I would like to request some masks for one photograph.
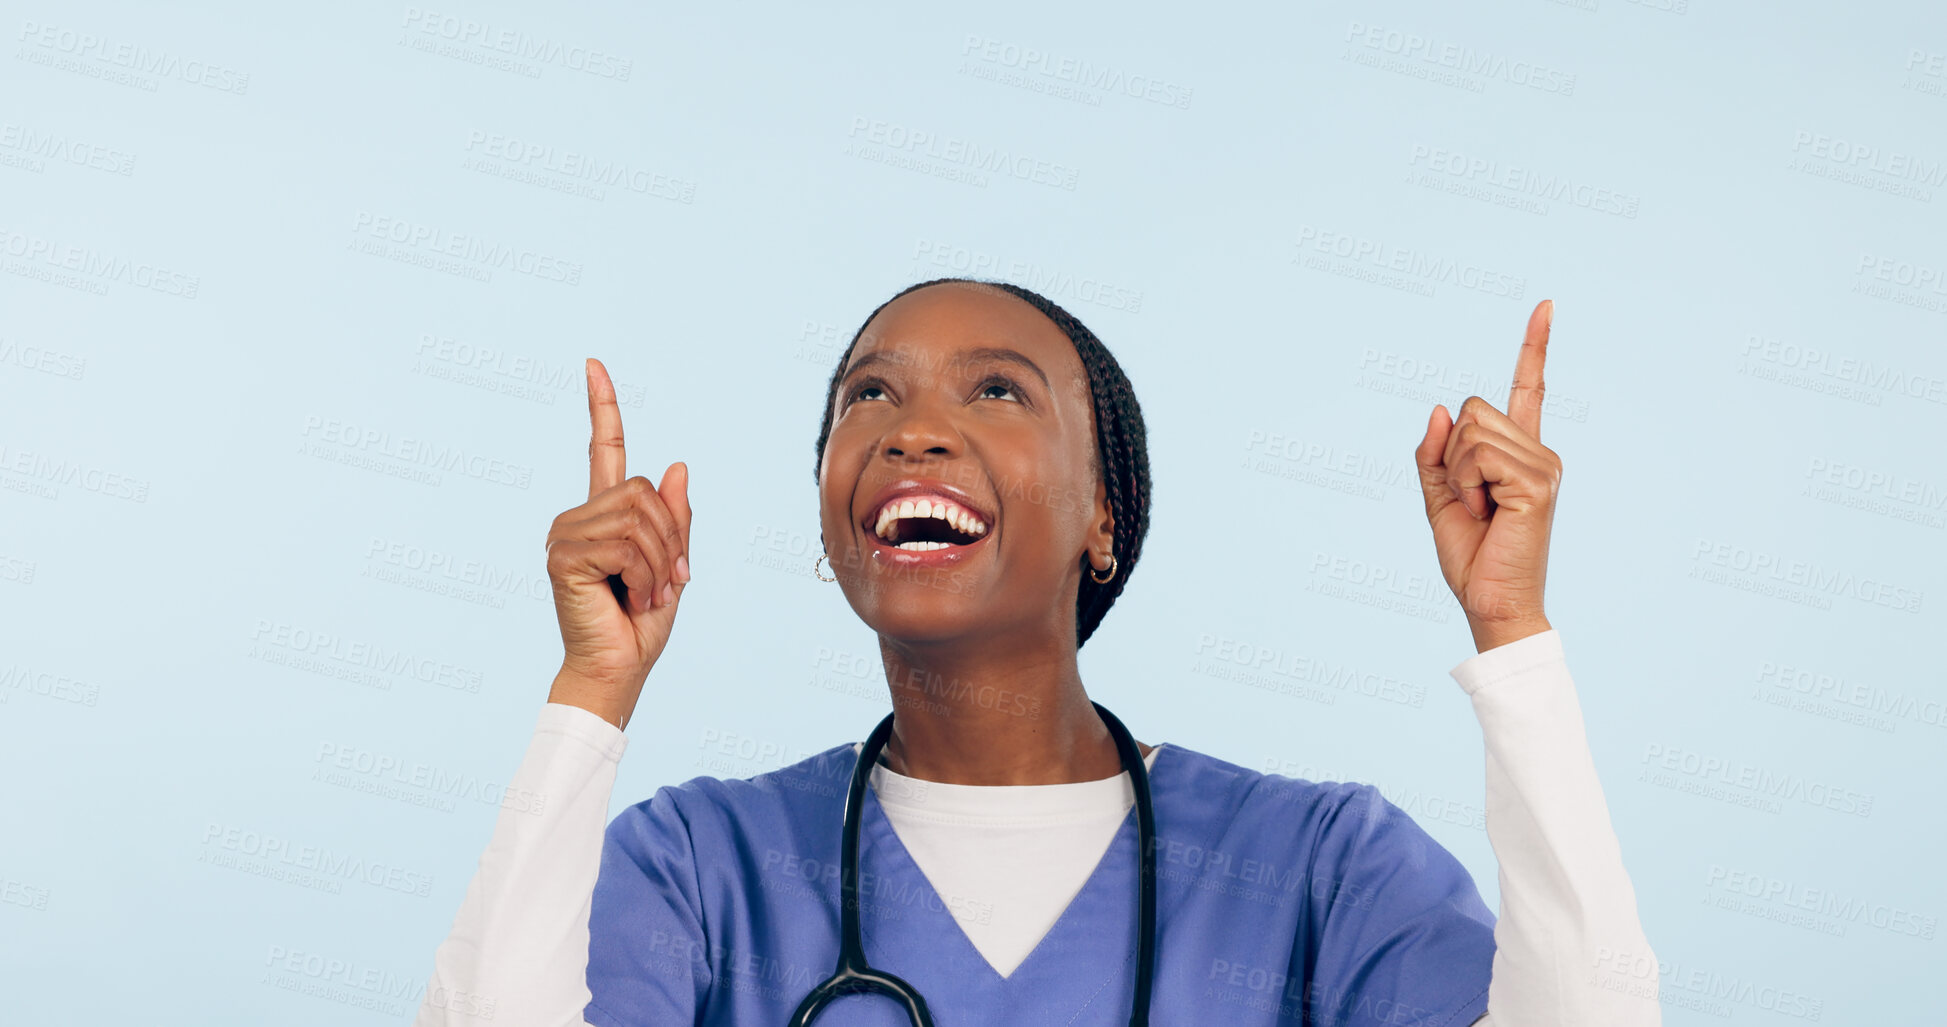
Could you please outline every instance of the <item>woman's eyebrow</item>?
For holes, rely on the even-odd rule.
[[[954,354],[952,364],[968,364],[992,360],[1017,364],[1031,371],[1049,391],[1053,391],[1046,374],[1029,358],[1016,350],[1003,347],[981,347]],[[881,363],[904,366],[913,362],[893,355],[893,351],[879,350],[859,356],[847,369],[841,381],[848,379],[864,368]]]

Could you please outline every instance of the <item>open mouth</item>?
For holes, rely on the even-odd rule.
[[[942,497],[906,496],[889,501],[879,510],[869,528],[877,540],[890,547],[913,552],[925,552],[973,545],[987,536],[990,525],[975,512]]]

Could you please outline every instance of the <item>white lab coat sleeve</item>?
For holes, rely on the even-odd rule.
[[[1587,742],[1583,718],[1558,631],[1553,629],[1478,653],[1449,671],[1469,696],[1485,737],[1487,834],[1497,859],[1501,895],[1487,1013],[1476,1024],[1499,1027],[1659,1027],[1657,964],[1641,926],[1633,892]]]
[[[508,784],[495,826],[448,936],[435,952],[434,967],[413,1027],[584,1027],[583,1011],[591,996],[586,983],[590,913],[617,766],[628,742],[622,731],[589,710],[550,702],[543,707],[525,756]]]

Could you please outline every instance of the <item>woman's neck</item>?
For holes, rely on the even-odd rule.
[[[911,646],[881,639],[881,651],[896,717],[883,757],[890,769],[908,777],[941,783],[976,785],[1039,785],[1101,780],[1124,770],[1113,736],[1091,704],[1081,681],[1072,644],[1039,646],[996,644]],[[1150,747],[1138,743],[1139,752],[1146,757]]]

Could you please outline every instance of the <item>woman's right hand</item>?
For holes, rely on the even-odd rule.
[[[564,646],[564,659],[548,701],[583,707],[622,729],[630,718],[650,669],[664,650],[687,582],[691,511],[687,495],[687,465],[671,464],[658,487],[642,476],[626,478],[623,430],[613,384],[601,362],[591,357],[586,362],[591,423],[589,500],[556,516],[547,536],[547,565]]]

